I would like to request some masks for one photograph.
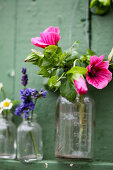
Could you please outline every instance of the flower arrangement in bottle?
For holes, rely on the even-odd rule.
[[[91,130],[92,124],[90,120],[91,118],[93,108],[91,102],[88,98],[83,98],[88,91],[87,83],[92,86],[98,89],[104,89],[112,79],[112,74],[108,68],[112,66],[110,62],[104,58],[104,54],[98,57],[95,52],[90,49],[89,48],[85,54],[81,54],[78,50],[79,46],[79,42],[75,41],[73,45],[68,49],[62,52],[62,48],[57,45],[61,37],[59,28],[51,26],[44,31],[40,33],[40,37],[36,37],[31,39],[32,44],[40,48],[44,48],[43,53],[39,51],[32,49],[32,53],[25,59],[25,62],[28,62],[38,66],[40,69],[38,74],[47,79],[48,86],[55,91],[59,91],[61,96],[65,98],[60,99],[61,103],[58,105],[59,111],[61,115],[61,118],[66,110],[71,114],[71,110],[74,110],[71,116],[75,118],[75,113],[77,114],[76,119],[80,121],[77,123],[74,119],[73,122],[75,123],[73,130],[78,128],[77,133],[77,142],[72,141],[73,145],[77,144],[79,146],[75,146],[78,150],[74,149],[72,151],[72,146],[67,152],[67,144],[72,145],[68,141],[70,138],[68,136],[67,143],[61,144],[63,140],[63,135],[68,133],[67,132],[61,135],[61,131],[57,136],[58,138],[62,139],[56,151],[60,150],[61,152],[57,152],[56,156],[60,157],[73,158],[90,158],[91,154],[90,155],[91,145],[89,142],[91,139]],[[84,141],[84,125],[87,131],[87,126],[89,126],[88,134],[86,135],[87,139],[86,143],[88,144],[87,151],[81,148],[86,148]],[[56,133],[58,132],[59,123],[61,126],[61,119],[57,124]],[[62,125],[62,130],[67,128],[67,123],[64,123],[66,127],[64,128]],[[60,120],[60,116],[56,118]],[[87,121],[87,114],[89,116]],[[74,101],[76,97],[76,102]],[[71,127],[70,129],[72,129],[72,125]],[[69,106],[68,109],[67,105]],[[76,124],[77,126],[75,129]],[[72,104],[69,103],[72,102]],[[87,109],[87,113],[86,112]]]
[[[2,83],[0,83],[0,91],[2,92],[4,99],[4,100],[0,102],[0,137],[1,135],[0,140],[0,158],[5,159],[15,159],[16,155],[16,128],[11,119],[11,110],[13,106],[13,104],[11,100],[7,98],[6,99],[6,94]]]
[[[20,116],[24,115],[23,116],[23,121],[18,128],[17,133],[17,158],[22,161],[27,162],[31,162],[36,160],[40,160],[43,158],[42,147],[42,131],[40,126],[36,121],[36,114],[34,114],[34,111],[37,100],[42,97],[43,98],[45,98],[47,93],[47,91],[43,91],[42,89],[39,91],[35,90],[37,89],[26,88],[26,86],[28,82],[28,76],[26,73],[26,68],[22,68],[22,74],[21,83],[24,87],[24,89],[21,89],[20,92],[21,96],[20,98],[22,101],[19,106],[15,109],[15,115]],[[22,147],[21,145],[22,143]]]

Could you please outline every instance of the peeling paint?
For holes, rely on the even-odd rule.
[[[74,166],[72,165],[74,164],[70,164],[70,167]]]
[[[48,163],[45,163],[45,167],[48,168]]]

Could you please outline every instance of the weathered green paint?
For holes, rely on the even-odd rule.
[[[113,81],[111,81],[107,87],[105,89],[101,90],[97,90],[93,88],[91,88],[90,92],[92,95],[95,101],[96,105],[96,129],[95,134],[96,132],[96,137],[94,142],[95,148],[95,152],[94,156],[96,160],[107,161],[113,161],[113,151],[112,153],[113,147]],[[92,35],[92,39],[91,44],[92,42],[92,49],[96,51],[98,55],[99,56],[103,54],[104,54],[106,58],[110,52],[112,47],[113,47],[113,10],[111,9],[109,13],[107,15],[103,16],[92,15],[92,26],[91,24],[92,32],[91,30]]]
[[[99,162],[89,162],[91,163],[85,162],[67,162],[63,161],[65,162],[51,161],[46,161],[36,162],[32,164],[26,164],[16,161],[0,161],[0,164],[2,164],[2,169],[11,170],[15,170],[15,168],[19,170],[23,169],[26,170],[45,170],[43,169],[52,170],[64,170],[62,169],[69,170],[112,170],[113,168],[113,163],[101,162],[97,163]]]
[[[0,82],[4,82],[3,83],[9,96],[13,97],[13,85],[14,87],[13,80],[14,78],[11,76],[13,72],[14,68],[14,48],[15,30],[15,0],[11,0],[10,3],[8,0],[4,1],[5,0],[0,0]],[[0,94],[0,98],[2,98],[1,93]]]
[[[67,48],[76,40],[80,41],[80,51],[83,52],[88,48],[89,44],[88,36],[87,32],[89,23],[83,20],[88,18],[88,0],[64,0],[60,1],[56,0],[49,0],[45,1],[39,0],[22,0],[24,1],[16,0],[0,0],[0,70],[0,82],[4,83],[9,99],[14,97],[19,99],[19,90],[21,87],[20,81],[21,75],[21,70],[22,66],[28,67],[27,68],[29,76],[29,87],[36,88],[40,89],[43,85],[43,78],[37,75],[38,68],[30,64],[27,64],[23,62],[26,56],[30,53],[30,49],[33,48],[38,49],[31,44],[30,39],[32,37],[39,36],[40,32],[46,28],[51,25],[55,26],[59,26],[61,33],[61,39],[58,46],[63,46],[63,50]],[[76,169],[79,170],[109,170],[113,169],[113,164],[108,162],[112,162],[113,158],[113,107],[112,103],[113,99],[113,80],[105,89],[101,90],[97,90],[92,87],[89,88],[89,92],[95,101],[96,111],[95,117],[96,121],[95,135],[94,144],[94,160],[98,160],[100,162],[75,162],[77,161],[69,162],[75,164],[71,167],[69,163],[62,160],[63,161],[59,162],[55,161],[54,154],[54,132],[56,100],[59,95],[48,91],[48,95],[46,99],[41,99],[37,105],[36,114],[37,112],[37,120],[43,128],[44,156],[44,161],[39,162],[32,164],[27,165],[21,163],[17,161],[7,161],[9,160],[0,161],[0,169],[5,170],[12,170],[17,168],[19,170],[23,168],[25,170],[45,169],[45,163],[48,163],[48,170]],[[91,26],[91,48],[96,51],[98,55],[104,54],[107,55],[110,51],[113,45],[113,21],[113,10],[111,10],[110,13],[105,16],[92,15]],[[16,73],[15,77],[11,77],[10,74],[13,69]]]

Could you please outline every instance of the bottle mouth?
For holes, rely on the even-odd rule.
[[[25,117],[24,113],[22,116],[23,120],[30,121],[28,120],[32,121],[30,120],[36,120],[37,116],[37,114],[35,113],[31,114],[33,113],[29,113],[27,117]]]

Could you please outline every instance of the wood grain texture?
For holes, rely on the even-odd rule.
[[[113,151],[112,153],[113,147],[113,101],[113,81],[111,81],[107,87],[105,89],[101,90],[97,90],[93,88],[90,89],[90,93],[91,93],[95,101],[96,109],[96,116],[95,114],[96,120],[96,129],[95,134],[96,132],[96,137],[94,142],[95,152],[94,156],[96,160],[107,161],[112,161],[113,159]],[[107,57],[110,51],[113,46],[113,10],[111,10],[108,14],[104,16],[92,15],[92,40],[91,42],[92,46],[92,50],[96,51],[97,55],[99,56],[103,54],[104,54],[107,59]]]
[[[15,0],[13,0],[10,2],[7,0],[1,0],[0,3],[0,82],[2,82],[4,86],[5,90],[7,94],[7,97],[11,98],[15,97],[13,95],[14,77],[12,76],[14,69],[14,50],[15,44],[14,46],[15,32],[15,9],[16,3],[15,5]],[[0,94],[0,98],[3,99],[2,96],[1,92]]]

